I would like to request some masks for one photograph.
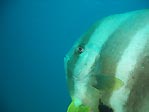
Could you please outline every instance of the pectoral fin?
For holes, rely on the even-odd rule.
[[[114,76],[108,75],[96,75],[95,78],[96,81],[95,82],[92,86],[99,90],[116,90],[123,86],[124,85],[123,81],[122,81]]]
[[[82,105],[76,106],[74,102],[75,101],[72,101],[68,108],[67,112],[90,112],[90,108],[87,106]]]

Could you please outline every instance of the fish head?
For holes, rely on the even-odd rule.
[[[74,109],[84,110],[84,109],[88,110],[88,108],[92,107],[93,104],[91,104],[92,94],[90,97],[89,90],[90,84],[92,77],[91,79],[91,75],[95,72],[93,72],[96,67],[97,69],[97,64],[95,64],[100,57],[99,53],[99,49],[98,46],[95,41],[93,43],[93,40],[90,40],[91,34],[87,33],[85,35],[80,38],[79,39],[73,46],[66,55],[64,59],[65,70],[66,74],[66,78],[68,85],[69,92],[73,102],[74,102],[76,108]],[[68,109],[72,110],[75,108],[70,108]],[[88,111],[83,111],[86,112]],[[70,107],[72,107],[71,105]]]
[[[83,76],[87,76],[90,72],[91,66],[93,65],[95,58],[96,57],[98,53],[96,51],[99,49],[94,47],[97,47],[99,43],[96,42],[97,40],[92,40],[93,33],[96,31],[96,27],[97,27],[99,23],[98,22],[96,23],[84,34],[77,40],[69,51],[66,55],[64,59],[65,68],[67,79],[73,78],[77,78],[77,79]],[[95,41],[96,43],[95,45]]]
[[[93,43],[89,41],[89,38],[91,37],[85,36],[84,36],[78,40],[66,55],[64,59],[65,68],[67,83],[68,81],[68,85],[71,96],[73,96],[74,91],[75,87],[74,87],[80,80],[81,82],[82,83],[87,84],[88,81],[90,77],[95,66],[94,66],[97,59],[98,58],[100,57],[98,53],[98,49],[96,48],[96,44]]]

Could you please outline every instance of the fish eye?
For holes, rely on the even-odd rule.
[[[80,46],[77,48],[77,52],[80,54],[83,53],[84,49],[82,46]]]

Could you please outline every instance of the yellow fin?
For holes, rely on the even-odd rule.
[[[121,80],[117,78],[115,78],[115,82],[112,88],[114,90],[120,89],[124,84],[125,83]]]
[[[103,90],[101,91],[106,90],[116,90],[120,88],[124,85],[123,81],[122,81],[114,76],[108,75],[103,75],[99,74],[101,75],[96,75],[95,80],[96,78],[96,84],[95,82],[92,86],[99,90]]]
[[[87,106],[82,105],[76,106],[74,102],[75,101],[72,101],[67,110],[67,112],[90,112],[90,108]]]

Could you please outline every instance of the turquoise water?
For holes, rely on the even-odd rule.
[[[140,9],[149,8],[149,1],[147,0],[82,0],[15,0],[1,0],[0,3],[0,70],[0,112],[66,112],[67,107],[70,102],[70,98],[68,92],[65,77],[63,62],[63,57],[73,44],[73,42],[95,22],[101,18],[112,14],[125,12]]]

